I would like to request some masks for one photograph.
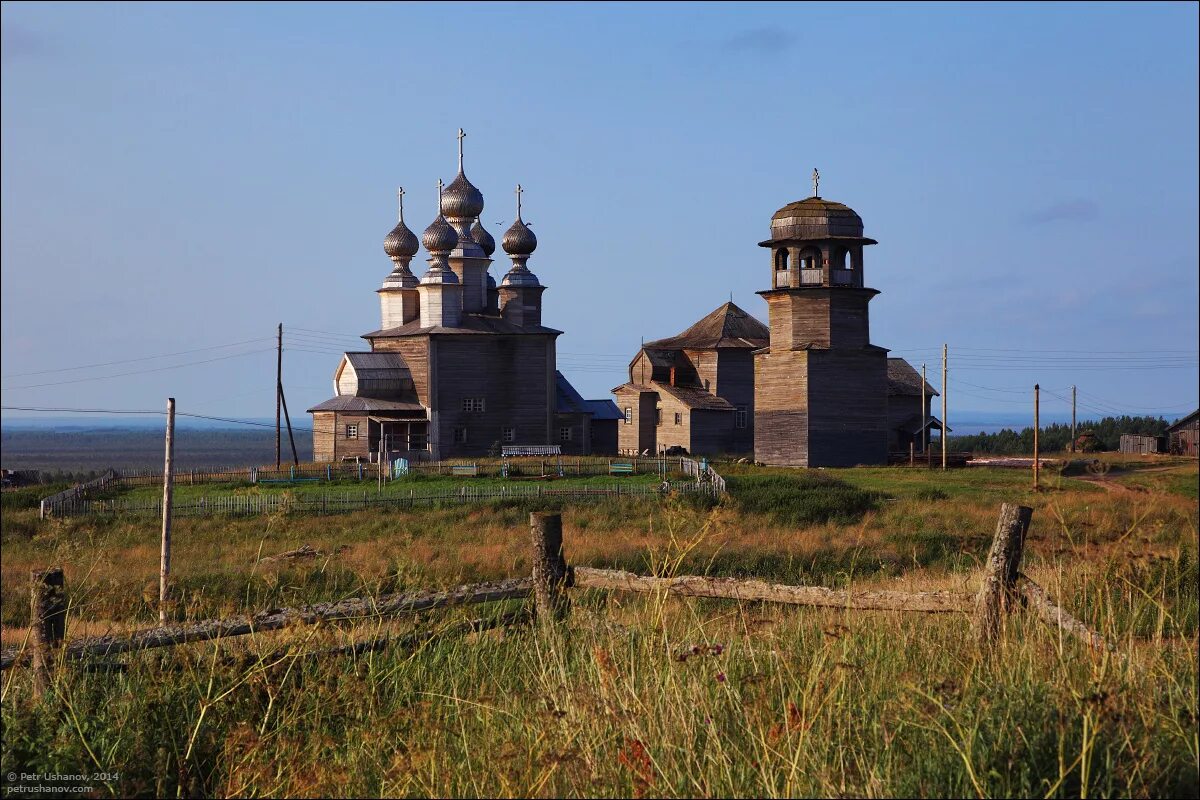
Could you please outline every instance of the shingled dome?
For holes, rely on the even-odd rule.
[[[771,220],[771,234],[773,239],[822,239],[834,237],[863,237],[863,222],[857,213],[846,205],[816,197],[811,197],[804,200],[791,203],[776,211]]]

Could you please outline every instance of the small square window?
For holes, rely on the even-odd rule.
[[[358,439],[358,424],[347,424],[345,427],[345,438],[350,439]]]
[[[572,440],[572,427],[560,427],[559,433],[559,437],[561,442],[568,442]]]
[[[632,407],[625,407],[624,412],[624,420],[625,424],[632,424]]]
[[[504,427],[502,430],[502,438],[504,442],[511,443],[515,441],[515,427]]]
[[[682,425],[682,413],[678,412],[674,412],[674,425]]]
[[[453,429],[453,438],[455,444],[465,444],[467,441],[467,428],[463,427],[458,427]]]
[[[484,398],[463,398],[461,406],[463,412],[474,413],[481,413],[485,411],[485,402]]]

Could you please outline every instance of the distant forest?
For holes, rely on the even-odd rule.
[[[1161,417],[1141,416],[1122,416],[1118,417],[1106,417],[1098,421],[1084,421],[1076,424],[1077,437],[1090,432],[1095,438],[1094,451],[1116,451],[1119,447],[1120,436],[1124,434],[1163,436],[1171,423]],[[1009,455],[1033,454],[1033,427],[1026,427],[1019,432],[1006,428],[996,433],[958,436],[950,435],[947,446],[954,451],[969,451],[980,454]],[[1071,439],[1071,428],[1069,424],[1053,424],[1041,428],[1039,449],[1044,452],[1056,452],[1068,450]]]

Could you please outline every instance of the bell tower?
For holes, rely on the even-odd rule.
[[[770,346],[755,354],[755,458],[765,464],[808,467],[887,463],[887,350],[870,344],[868,303],[879,292],[864,285],[863,248],[877,242],[863,236],[863,221],[849,206],[819,197],[819,173],[813,169],[813,196],[781,207],[771,218],[771,238],[758,244],[770,252],[770,288],[759,292],[768,304]]]

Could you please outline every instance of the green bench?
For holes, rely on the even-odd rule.
[[[633,462],[609,462],[609,475],[634,474],[635,470]]]
[[[474,464],[469,465],[457,465],[451,466],[451,474],[457,476],[478,476],[478,465]]]

